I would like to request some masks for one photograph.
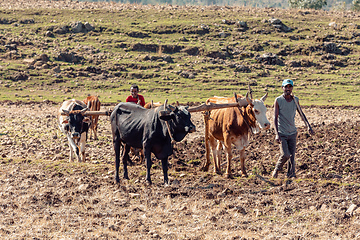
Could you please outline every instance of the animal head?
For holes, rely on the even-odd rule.
[[[260,129],[269,129],[270,127],[270,123],[266,117],[266,113],[267,109],[264,103],[267,97],[267,93],[259,100],[253,100],[250,98],[248,92],[246,95],[246,99],[249,104],[246,109],[248,115],[253,122],[256,118],[257,125],[258,124],[253,130],[254,134],[255,133],[259,132]]]
[[[85,112],[89,109],[85,108],[81,110],[75,110],[69,111],[64,109],[62,110],[66,115],[67,117],[63,120],[62,124],[65,124],[64,129],[70,133],[72,138],[76,139],[80,138],[81,134],[89,129],[91,121],[89,117],[84,116]]]
[[[196,131],[196,127],[195,126],[191,121],[191,115],[187,110],[188,106],[175,106],[167,105],[167,100],[166,100],[163,107],[164,110],[159,111],[159,117],[161,120],[168,121],[172,120],[171,123],[171,127],[173,130],[175,134],[181,134],[179,135],[185,134],[180,140],[188,133],[191,133]]]

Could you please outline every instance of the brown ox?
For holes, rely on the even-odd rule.
[[[234,144],[240,151],[241,172],[243,176],[247,176],[244,163],[245,159],[245,147],[249,144],[248,139],[251,132],[255,133],[259,132],[258,124],[261,129],[270,129],[270,123],[265,115],[267,110],[264,104],[267,94],[266,94],[259,100],[251,100],[247,93],[246,98],[248,105],[245,107],[236,107],[213,110],[207,115],[205,115],[205,133],[206,155],[206,162],[203,166],[203,170],[207,171],[210,164],[210,146],[213,154],[214,168],[214,172],[221,173],[221,146],[225,149],[227,157],[227,166],[225,175],[231,178],[231,162],[232,158],[231,145]],[[236,102],[235,97],[230,98],[218,97],[212,97],[207,100],[206,103],[229,103]],[[240,98],[243,97],[239,95],[236,97]]]
[[[87,105],[87,106],[90,111],[100,111],[100,108],[101,104],[98,98],[98,96],[88,96],[87,98],[82,101]],[[93,131],[94,135],[94,140],[96,140],[98,139],[97,134],[97,130],[99,115],[93,115],[89,118],[91,118],[91,125],[89,131],[90,133],[90,137],[89,137],[91,140],[92,133]]]
[[[155,103],[153,101],[146,103],[144,106],[144,108],[149,109],[161,106],[162,105],[164,105],[160,102],[155,102]]]

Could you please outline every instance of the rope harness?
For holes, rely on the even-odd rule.
[[[241,107],[238,107],[240,113],[244,121],[250,130],[250,133],[254,135],[253,131],[248,122],[245,118],[242,110]]]
[[[171,143],[173,146],[176,142],[173,137],[171,133],[170,127],[168,121],[165,121],[167,128],[171,139]]]

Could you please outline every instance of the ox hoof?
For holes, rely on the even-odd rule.
[[[135,163],[131,160],[133,159],[128,159],[128,161],[127,161],[129,166],[135,166]]]
[[[225,173],[225,177],[231,179],[234,177],[232,175],[227,173],[226,175]]]
[[[209,169],[209,167],[207,166],[205,166],[201,168],[201,171],[207,172]]]

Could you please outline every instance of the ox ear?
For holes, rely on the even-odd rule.
[[[88,117],[84,117],[83,122],[85,123],[89,123],[87,124],[91,123],[91,119]]]
[[[62,123],[63,124],[68,124],[68,122],[69,124],[68,119],[64,119]]]
[[[260,99],[263,103],[265,101],[268,95],[268,92],[266,92],[266,94]]]
[[[178,108],[171,105],[166,106],[173,112],[177,110],[177,109]]]
[[[159,111],[159,117],[161,120],[168,121],[174,118],[175,116],[175,114],[174,113],[170,113],[167,111]]]

